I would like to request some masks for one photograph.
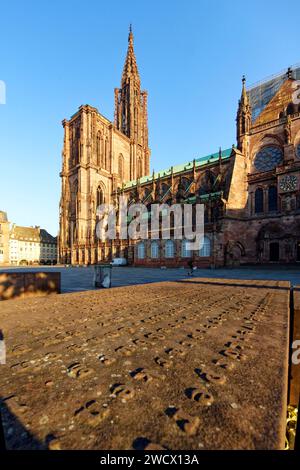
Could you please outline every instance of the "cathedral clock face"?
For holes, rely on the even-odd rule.
[[[281,179],[279,184],[280,190],[285,192],[292,191],[296,190],[298,181],[296,176],[294,175],[286,175]]]
[[[296,148],[296,154],[299,159],[300,159],[300,144],[299,142]]]
[[[281,149],[275,146],[268,146],[259,151],[256,155],[254,161],[254,165],[256,169],[261,172],[271,171],[278,165],[282,162],[283,158],[283,153]]]

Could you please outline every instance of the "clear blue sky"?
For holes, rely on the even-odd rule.
[[[58,208],[60,193],[60,172],[63,134],[60,120],[70,117],[81,104],[91,104],[109,119],[113,119],[113,89],[120,84],[121,73],[126,52],[129,22],[133,24],[137,60],[143,87],[149,91],[149,136],[152,153],[151,168],[157,170],[217,151],[220,145],[225,149],[235,143],[235,121],[237,102],[240,94],[242,73],[247,75],[248,85],[300,61],[299,29],[300,19],[299,0],[273,1],[159,0],[98,1],[86,0],[19,1],[11,0],[1,2],[0,51],[0,79],[7,83],[7,105],[0,105],[0,210],[6,210],[11,221],[21,225],[39,225],[56,235],[58,228]]]

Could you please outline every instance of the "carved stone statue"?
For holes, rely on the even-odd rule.
[[[289,145],[292,141],[292,124],[291,117],[289,114],[287,117],[287,120],[284,131],[285,133],[285,143]]]
[[[292,207],[291,208],[292,203],[290,194],[289,196],[288,194],[285,198],[285,209],[287,212],[291,211]]]

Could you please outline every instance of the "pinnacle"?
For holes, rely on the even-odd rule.
[[[137,66],[136,59],[134,51],[134,47],[133,43],[134,41],[132,29],[131,24],[130,27],[128,39],[128,48],[122,75],[122,84],[128,81],[129,78],[134,79],[138,81],[140,80]]]

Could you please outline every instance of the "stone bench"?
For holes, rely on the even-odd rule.
[[[0,272],[0,300],[6,300],[19,297],[23,298],[28,297],[48,295],[54,293],[60,293],[61,289],[61,277],[59,272]]]

